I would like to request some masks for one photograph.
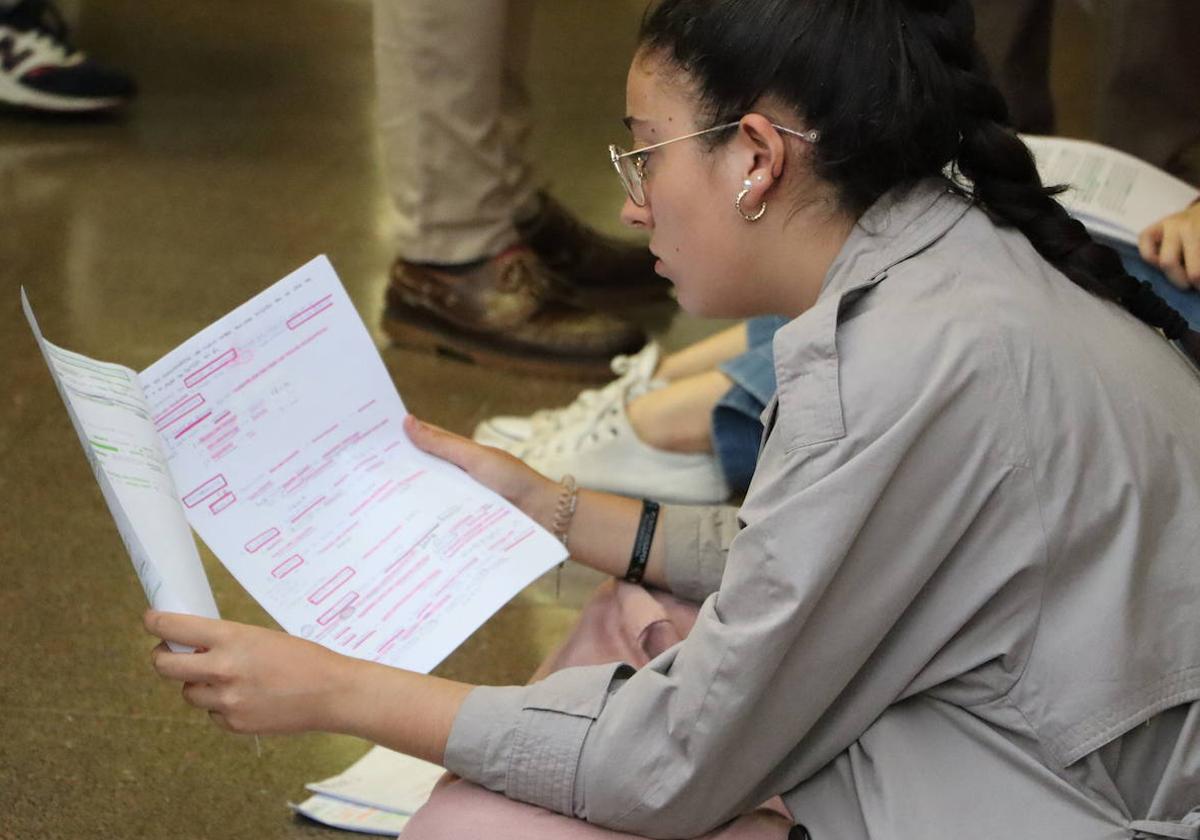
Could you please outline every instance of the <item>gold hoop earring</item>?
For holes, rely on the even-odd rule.
[[[748,179],[744,181],[744,188],[738,195],[734,202],[736,210],[743,219],[748,222],[755,222],[763,218],[767,210],[767,202],[764,201],[758,210],[752,215],[748,215],[742,207],[742,202],[749,193],[752,185]]]

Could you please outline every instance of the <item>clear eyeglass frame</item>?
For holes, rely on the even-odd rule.
[[[649,152],[670,144],[698,137],[718,131],[730,129],[740,124],[741,119],[670,139],[631,151],[627,151],[614,144],[609,145],[610,159],[627,194],[637,207],[646,207],[645,184],[645,164]],[[820,139],[820,132],[814,129],[802,132],[771,122],[773,127],[782,132],[796,137],[814,145]]]

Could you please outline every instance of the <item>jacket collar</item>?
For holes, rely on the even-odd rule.
[[[942,178],[930,178],[904,189],[893,190],[882,197],[860,218],[826,275],[818,300],[847,293],[879,282],[890,268],[923,250],[944,235],[971,207],[970,201],[953,191],[948,181]]]
[[[954,226],[972,206],[970,201],[952,190],[948,180],[933,177],[902,190],[894,190],[881,198],[860,218],[828,271],[815,305],[776,332],[773,343],[777,393],[785,387],[804,393],[797,406],[808,401],[814,410],[804,410],[788,448],[837,439],[846,433],[841,413],[836,332],[843,299],[885,280],[888,270],[930,246]],[[775,420],[776,403],[774,399],[761,415],[765,429],[769,432]]]

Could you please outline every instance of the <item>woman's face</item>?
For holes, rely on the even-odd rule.
[[[627,197],[620,216],[627,225],[650,232],[650,249],[657,258],[656,271],[673,282],[681,308],[693,315],[739,317],[754,314],[752,289],[747,287],[748,247],[739,225],[746,225],[733,206],[746,173],[739,174],[734,155],[725,153],[723,144],[710,151],[703,137],[679,141],[647,153],[644,171],[646,207],[638,207]],[[693,97],[683,76],[650,54],[639,53],[632,63],[627,80],[627,110],[635,149],[685,135],[708,126],[699,123]]]

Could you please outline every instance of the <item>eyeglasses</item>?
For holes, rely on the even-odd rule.
[[[609,145],[610,158],[629,197],[635,205],[642,207],[646,206],[645,187],[645,164],[649,152],[669,144],[732,128],[741,124],[738,120],[667,140],[631,151],[626,151],[615,145]],[[802,132],[772,123],[773,128],[799,138],[809,143],[815,143],[819,140],[820,132],[816,130]]]

